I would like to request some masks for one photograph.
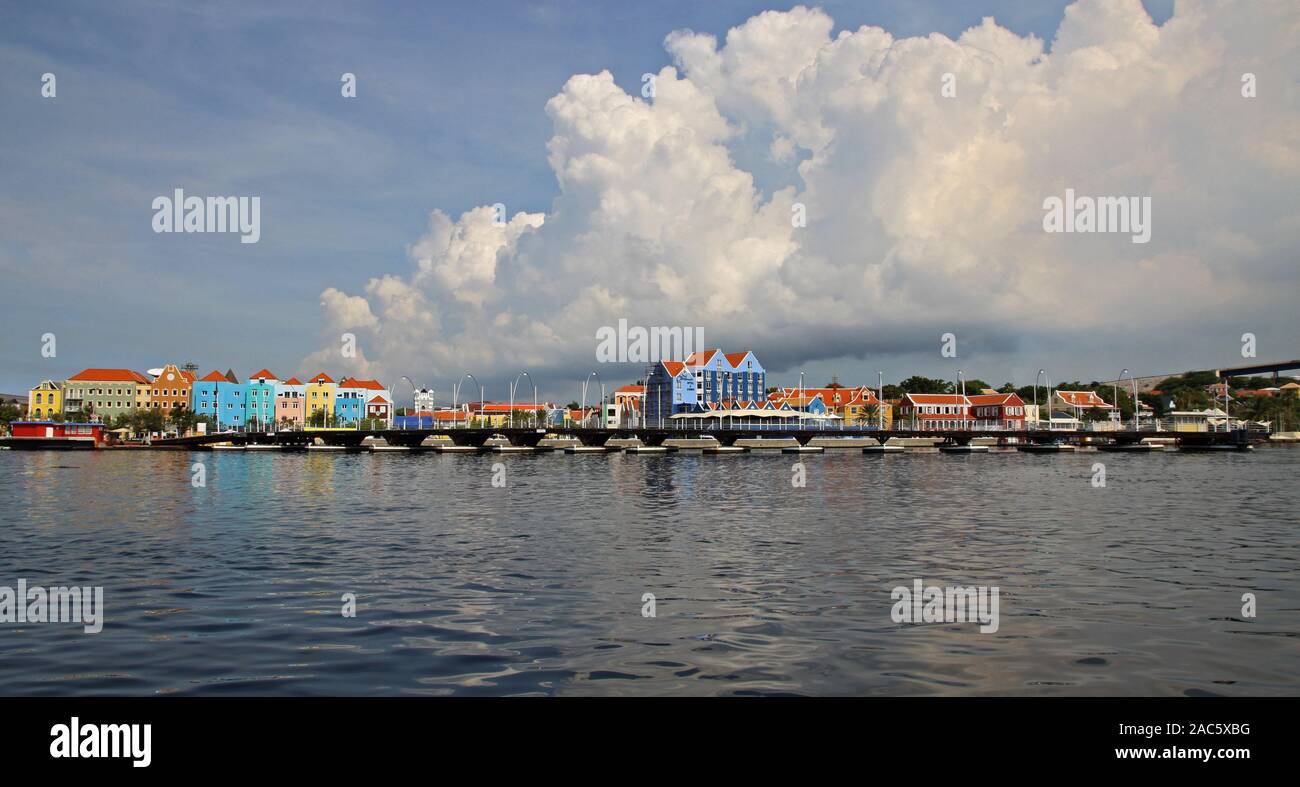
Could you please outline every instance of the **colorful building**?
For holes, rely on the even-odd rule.
[[[273,431],[277,425],[276,401],[278,378],[267,369],[262,369],[250,376],[247,381],[247,397],[246,422],[250,428],[255,428],[260,431]]]
[[[971,418],[976,429],[994,429],[1021,430],[1025,429],[1026,411],[1024,403],[1016,393],[994,393],[968,396]]]
[[[151,382],[146,376],[128,369],[88,368],[67,379],[63,387],[63,403],[65,415],[90,416],[102,421],[132,413],[143,405],[148,406]]]
[[[962,430],[970,427],[969,399],[959,394],[917,394],[907,393],[901,398],[898,411],[899,421],[898,428],[926,430]]]
[[[218,421],[223,429],[243,430],[248,424],[248,384],[240,382],[232,370],[228,370],[221,381],[217,382]]]
[[[226,379],[220,372],[214,371],[194,382],[191,387],[191,408],[196,415],[209,418],[216,422],[218,413],[217,406],[217,385]]]
[[[692,353],[685,362],[663,361],[653,365],[647,373],[644,395],[645,424],[652,425],[679,413],[704,412],[726,401],[761,403],[766,399],[766,373],[751,350],[727,354],[716,348]]]
[[[165,416],[169,416],[175,410],[180,407],[190,408],[192,401],[192,387],[196,377],[193,373],[181,369],[174,364],[167,364],[150,384],[149,409],[161,410]]]
[[[62,398],[62,383],[50,380],[46,380],[29,390],[27,416],[35,421],[41,421],[62,413],[63,409]]]
[[[829,386],[820,388],[802,388],[802,396],[807,402],[804,406],[799,403],[801,391],[798,387],[786,387],[773,392],[767,396],[777,407],[788,402],[792,408],[815,413],[820,406],[824,413],[836,416],[847,426],[879,426],[883,423],[883,428],[888,429],[892,423],[892,408],[886,403],[882,404],[874,390],[866,386],[848,387],[833,383]]]
[[[312,418],[318,413],[323,413],[325,418],[324,425],[331,425],[334,419],[334,399],[336,388],[336,384],[334,380],[324,373],[320,373],[309,380],[305,386],[305,408],[304,415],[308,423],[312,423]]]
[[[300,428],[305,425],[304,403],[305,399],[305,385],[295,377],[291,377],[288,381],[275,383],[275,406],[274,415],[277,426],[283,428]]]

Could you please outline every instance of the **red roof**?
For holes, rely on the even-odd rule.
[[[335,381],[324,373],[320,373],[308,381],[312,384],[327,383],[333,384]]]
[[[960,405],[968,404],[967,400],[959,394],[916,394],[906,393],[903,398],[915,404]]]
[[[263,369],[250,376],[250,380],[255,379],[278,379],[276,375],[266,369]]]
[[[677,361],[662,361],[663,365],[671,377],[675,377],[679,375],[685,367],[685,363]],[[693,353],[692,358],[695,357]]]
[[[645,385],[628,384],[616,389],[615,394],[644,394],[645,390]]]
[[[1112,407],[1093,391],[1069,391],[1057,390],[1056,394],[1061,397],[1063,401],[1070,405],[1077,407],[1087,407],[1108,408]]]
[[[301,381],[299,381],[296,377],[292,377],[283,383],[286,385],[302,385]]]
[[[95,368],[88,368],[67,379],[72,381],[117,382],[134,382],[147,384],[151,381],[137,372],[127,369]]]
[[[685,365],[694,366],[702,366],[708,364],[719,350],[717,349],[709,349],[711,350],[697,351],[693,352],[685,361]]]
[[[1003,393],[972,395],[968,397],[971,405],[976,406],[998,405],[1013,406],[1023,405],[1023,401],[1013,392],[1011,393]]]
[[[371,390],[375,390],[386,391],[386,389],[378,380],[356,380],[355,382],[357,387],[365,388]]]
[[[852,388],[837,385],[820,388],[805,387],[802,394],[809,399],[821,394],[823,402],[829,407],[857,406],[866,405],[878,405],[879,401],[873,389],[863,386]],[[768,398],[778,404],[788,399],[794,400],[799,397],[800,389],[796,387],[787,387],[771,394]],[[836,396],[840,397],[837,402]]]
[[[739,365],[749,353],[749,351],[745,351],[741,352],[724,354],[729,364],[733,367],[738,367]]]
[[[376,395],[369,400],[368,404],[381,403],[387,404],[389,401],[382,396]]]
[[[221,373],[217,371],[213,371],[203,378],[201,381],[208,382],[227,382],[226,377]]]

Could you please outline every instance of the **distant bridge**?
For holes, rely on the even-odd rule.
[[[585,446],[603,446],[613,438],[635,438],[647,446],[659,446],[671,439],[712,438],[725,447],[745,439],[792,439],[805,446],[814,438],[869,438],[883,443],[891,438],[936,438],[946,445],[965,446],[977,438],[993,438],[1004,445],[1019,444],[1045,445],[1062,442],[1120,447],[1133,445],[1146,438],[1174,439],[1181,448],[1247,448],[1250,438],[1245,430],[1201,432],[1020,430],[1013,431],[838,428],[802,428],[775,426],[763,427],[734,427],[701,429],[675,427],[611,428],[566,427],[544,428],[448,428],[396,430],[354,430],[254,432],[228,432],[152,441],[153,447],[198,448],[222,442],[237,445],[270,445],[305,448],[319,439],[325,446],[360,447],[367,438],[381,438],[390,446],[415,448],[431,437],[447,437],[455,446],[484,448],[492,440],[507,440],[511,446],[534,447],[548,437],[576,440]]]

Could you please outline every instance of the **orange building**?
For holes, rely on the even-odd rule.
[[[180,407],[190,407],[192,387],[196,376],[191,372],[179,369],[175,364],[167,364],[150,385],[150,408],[163,411],[164,415],[168,415],[174,410]]]

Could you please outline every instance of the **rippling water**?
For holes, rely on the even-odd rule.
[[[0,694],[989,694],[1292,695],[1300,693],[1299,449],[1265,448],[1246,454],[909,455],[869,458],[856,451],[808,455],[483,455],[98,451],[79,453],[0,451],[0,585],[102,585],[106,609],[104,631],[90,635],[74,624],[0,624]],[[896,624],[889,590],[918,578],[930,583],[1000,586],[1000,631],[982,635],[974,624]],[[1241,596],[1256,593],[1258,617],[1243,619]],[[642,593],[655,594],[657,617],[642,617]],[[807,487],[791,486],[793,463],[806,465]],[[190,484],[195,462],[206,464],[207,487]],[[1107,486],[1093,488],[1093,463],[1105,462]],[[341,615],[344,593],[356,593],[356,617]],[[491,485],[496,462],[505,466],[505,489]]]

